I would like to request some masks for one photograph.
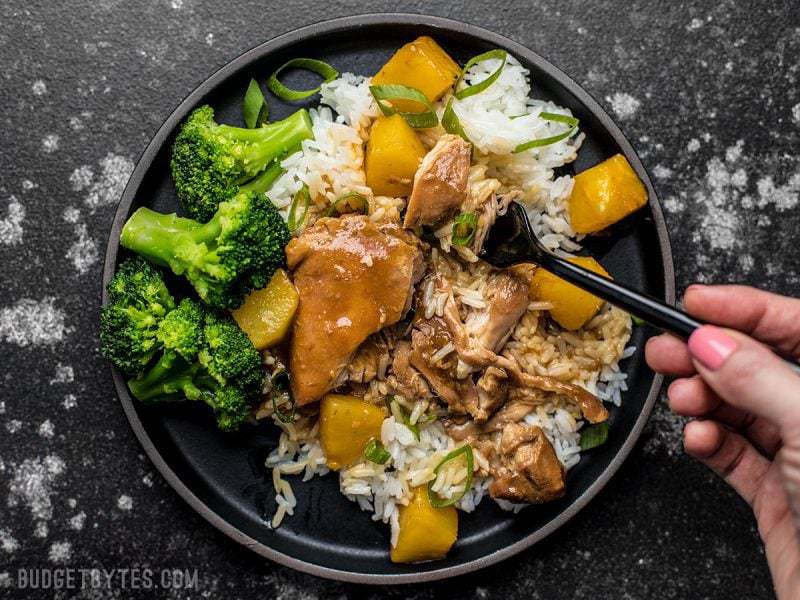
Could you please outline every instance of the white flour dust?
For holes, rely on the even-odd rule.
[[[66,319],[64,311],[56,307],[56,300],[52,297],[47,297],[41,300],[26,298],[21,299],[11,306],[0,308],[0,340],[22,347],[31,346],[50,346],[62,341],[71,330],[66,324]]]
[[[25,207],[20,203],[16,197],[11,196],[6,209],[6,214],[4,218],[0,219],[0,244],[11,246],[19,245],[22,241],[24,232],[22,225],[26,214]]]

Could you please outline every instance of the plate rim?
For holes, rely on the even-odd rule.
[[[122,226],[147,171],[169,136],[188,111],[220,83],[249,64],[302,38],[365,26],[421,25],[453,31],[507,48],[545,72],[568,91],[597,118],[618,145],[648,190],[648,203],[656,230],[664,275],[664,299],[669,303],[675,302],[675,274],[669,234],[659,200],[648,174],[632,146],[620,129],[598,102],[569,76],[536,52],[509,38],[479,26],[449,18],[417,13],[389,12],[351,15],[305,25],[274,37],[244,52],[225,64],[204,80],[175,107],[156,132],[139,158],[117,206],[107,245],[102,278],[102,305],[108,302],[106,286],[114,272]],[[575,501],[548,523],[509,546],[464,563],[424,572],[395,574],[358,573],[317,565],[278,551],[252,538],[231,524],[206,505],[170,467],[150,438],[139,418],[121,373],[112,366],[112,375],[116,392],[131,427],[148,457],[167,482],[192,509],[225,535],[256,553],[277,563],[311,575],[346,582],[378,585],[432,582],[479,570],[504,560],[534,545],[568,522],[598,494],[624,463],[647,423],[663,383],[663,376],[655,374],[644,404],[627,438],[609,464]]]

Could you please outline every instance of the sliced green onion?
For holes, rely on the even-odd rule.
[[[371,462],[382,465],[386,463],[392,455],[384,448],[380,441],[379,441],[374,438],[370,438],[365,447],[364,452],[364,456]]]
[[[476,232],[478,219],[476,214],[472,212],[458,214],[453,223],[451,244],[455,246],[465,246],[471,242]]]
[[[470,445],[466,444],[450,452],[444,458],[434,469],[434,479],[428,483],[428,494],[431,505],[436,508],[442,508],[456,504],[466,493],[471,488],[474,469],[474,458],[472,449]],[[448,499],[441,498],[432,488],[441,469],[448,462],[458,459],[463,454],[467,465],[467,475],[464,484],[464,489],[453,497]]]
[[[370,90],[384,116],[391,116],[395,114],[400,114],[412,128],[426,128],[435,127],[438,123],[438,119],[432,105],[421,91],[415,88],[398,84],[388,84],[382,85],[370,86]],[[428,109],[423,112],[415,113],[398,111],[389,104],[392,100],[409,100],[417,103]]]
[[[645,320],[641,319],[641,318],[631,314],[631,318],[634,325],[638,326],[642,326],[646,324]]]
[[[289,209],[287,223],[290,232],[295,232],[302,226],[306,218],[310,202],[310,194],[307,185],[303,184],[301,188],[295,194]],[[302,211],[299,216],[297,214],[298,206],[302,203]]]
[[[273,412],[281,422],[288,423],[294,422],[296,414],[296,404],[289,387],[289,374],[284,368],[272,374],[270,394],[273,408]],[[290,406],[290,413],[281,409],[278,403],[278,398],[282,399],[287,398]]]
[[[417,422],[419,424],[425,425],[436,421],[438,417],[435,413],[430,413],[420,417]]]
[[[361,215],[365,215],[369,214],[369,201],[365,195],[357,192],[348,192],[343,194],[333,201],[325,213],[326,218],[335,215],[345,215],[353,213]]]
[[[392,415],[399,417],[400,422],[411,431],[417,441],[420,441],[420,430],[418,424],[412,424],[410,420],[410,416],[399,403],[395,399],[393,395],[391,395],[386,398],[387,407]]]
[[[603,422],[588,426],[581,431],[580,440],[580,446],[581,450],[588,450],[601,445],[607,441],[609,428],[607,422]]]
[[[453,99],[450,98],[443,113],[441,121],[443,127],[448,133],[458,135],[468,143],[471,143],[464,130],[459,120],[457,115],[452,107]]]
[[[245,94],[242,108],[244,121],[248,129],[251,129],[261,125],[268,121],[269,113],[269,108],[262,91],[258,83],[255,79],[251,79]]]
[[[308,58],[295,58],[287,62],[277,69],[269,78],[267,82],[267,87],[274,95],[283,100],[288,101],[295,101],[307,98],[319,92],[322,85],[308,90],[294,90],[289,88],[279,81],[278,75],[286,69],[301,69],[310,71],[322,77],[325,83],[332,81],[339,76],[339,72],[333,67],[324,61]]]
[[[497,80],[501,73],[505,65],[508,56],[506,51],[499,49],[494,49],[478,55],[470,59],[465,65],[455,85],[455,97],[460,100],[477,94],[485,90]],[[458,86],[463,80],[469,69],[476,64],[489,59],[497,59],[501,60],[501,64],[492,74],[482,81],[459,90]]]
[[[577,118],[571,116],[553,113],[543,112],[538,115],[545,120],[564,123],[570,127],[562,133],[545,138],[533,140],[519,145],[513,150],[513,153],[519,153],[532,148],[546,146],[557,142],[569,137],[576,131],[579,121]]]

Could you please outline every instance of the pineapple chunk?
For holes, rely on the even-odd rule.
[[[372,126],[366,152],[365,167],[367,184],[373,191],[375,195],[396,197],[409,195],[412,188],[414,176],[426,151],[414,131],[398,113],[389,117],[378,118]]]
[[[368,441],[372,438],[381,439],[381,427],[385,416],[384,409],[355,396],[328,394],[321,400],[319,421],[321,444],[325,453],[328,467],[335,471],[358,460],[362,455]]]
[[[536,300],[549,302],[553,305],[549,312],[551,317],[564,328],[568,330],[577,330],[595,316],[603,303],[601,299],[565,281],[542,268],[538,268],[534,273],[531,285],[531,294]],[[573,257],[568,261],[610,278],[607,271],[593,257]]]
[[[439,559],[444,557],[457,539],[458,525],[458,517],[456,508],[452,506],[437,508],[431,505],[426,485],[414,489],[413,497],[408,505],[399,507],[399,533],[396,546],[390,552],[391,561],[397,563],[405,563]]]
[[[647,203],[647,192],[644,186],[624,156],[617,154],[603,162],[582,172],[575,176],[573,190],[568,203],[571,224],[574,232],[585,234],[601,231],[639,209]]]
[[[372,79],[372,85],[399,84],[417,89],[423,93],[431,103],[439,99],[454,85],[460,73],[459,65],[429,36],[422,36],[400,48]],[[416,102],[404,100],[392,101],[393,107],[402,112],[421,112],[425,109]]]
[[[261,350],[277,345],[285,339],[298,305],[299,295],[285,272],[279,268],[275,273],[265,288],[251,292],[240,307],[232,311],[232,316],[239,326],[248,336],[256,349]]]

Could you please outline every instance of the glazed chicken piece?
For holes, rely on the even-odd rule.
[[[331,389],[357,349],[370,335],[400,320],[409,308],[413,287],[421,276],[423,267],[421,252],[397,226],[376,227],[366,216],[353,215],[340,218],[323,218],[290,242],[286,249],[288,265],[300,297],[293,327],[289,364],[293,396],[299,406],[317,400]]]
[[[496,353],[505,343],[519,320],[525,312],[529,302],[529,286],[521,279],[506,271],[499,271],[487,276],[487,291],[484,295],[487,307],[483,309],[471,311],[465,323],[466,328],[473,339],[484,348]]]
[[[519,423],[510,423],[503,427],[497,450],[490,463],[494,478],[489,487],[489,493],[494,498],[499,498],[517,503],[524,502],[536,504],[548,502],[564,495],[566,486],[566,470],[558,458],[552,445],[540,427]]]
[[[447,134],[442,136],[423,159],[415,174],[413,186],[403,224],[404,228],[412,228],[422,225],[432,225],[444,219],[460,207],[467,197],[467,189],[472,147],[459,136]]]

